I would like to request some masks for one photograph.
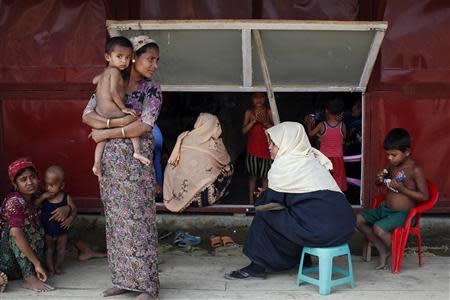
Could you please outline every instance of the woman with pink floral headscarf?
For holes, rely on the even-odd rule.
[[[47,279],[47,274],[41,262],[45,262],[44,251],[44,237],[39,218],[39,211],[33,204],[33,195],[38,191],[39,183],[35,166],[29,159],[22,158],[15,161],[9,165],[8,171],[10,180],[14,187],[15,191],[7,195],[0,209],[0,293],[4,290],[8,279],[23,279],[22,287],[40,292],[46,292],[55,289],[46,283]]]
[[[22,287],[40,292],[54,290],[54,288],[46,283],[47,277],[46,271],[41,264],[45,262],[44,249],[44,234],[40,220],[40,209],[32,203],[40,194],[38,174],[35,166],[29,158],[21,158],[11,163],[8,168],[8,175],[15,190],[6,196],[0,208],[0,293],[4,291],[9,279],[23,279]],[[98,257],[105,257],[104,253],[93,251],[87,243],[79,239],[75,233],[69,239],[79,251],[78,259],[82,261]],[[52,219],[58,222],[63,222],[70,213],[70,206],[63,206],[51,211]]]

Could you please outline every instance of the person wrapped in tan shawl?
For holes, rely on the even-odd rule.
[[[221,138],[222,130],[218,118],[214,115],[206,113],[201,113],[197,119],[195,124],[193,130],[184,132],[179,135],[175,146],[169,159],[164,175],[163,197],[165,206],[171,211],[176,212],[181,212],[190,205],[203,206],[211,205],[223,196],[230,182],[233,171],[230,158]]]

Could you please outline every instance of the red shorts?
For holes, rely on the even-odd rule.
[[[346,191],[347,189],[347,182],[344,162],[343,157],[329,157],[333,165],[333,170],[332,168],[331,173],[336,182],[341,190],[342,191]]]

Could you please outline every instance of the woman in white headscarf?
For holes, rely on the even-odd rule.
[[[176,144],[169,159],[168,164],[165,170],[163,193],[165,206],[171,211],[176,212],[181,212],[186,208],[190,206],[195,206],[199,207],[211,205],[217,201],[223,196],[231,181],[233,170],[230,157],[225,147],[221,138],[222,129],[218,118],[214,115],[206,113],[201,113],[197,119],[195,124],[193,130],[181,133],[178,137]]]
[[[354,230],[355,222],[355,217],[351,207],[345,196],[340,190],[329,171],[332,167],[331,161],[319,151],[311,147],[306,133],[302,125],[294,122],[284,122],[266,130],[268,138],[271,157],[274,161],[268,175],[268,189],[262,192],[256,202],[256,206],[277,207],[277,210],[257,211],[248,233],[244,248],[244,253],[251,261],[251,265],[224,275],[228,279],[242,279],[250,277],[265,278],[267,269],[277,271],[291,269],[299,263],[302,246],[319,247],[336,246],[347,242]]]

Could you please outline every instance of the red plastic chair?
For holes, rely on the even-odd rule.
[[[392,243],[391,248],[391,254],[392,258],[391,269],[392,273],[400,273],[405,249],[408,237],[411,233],[417,236],[419,266],[422,266],[422,251],[421,242],[420,219],[422,213],[432,208],[436,203],[439,197],[439,192],[436,186],[431,181],[427,180],[429,195],[429,199],[426,201],[417,205],[416,207],[411,209],[403,227],[398,227],[393,230],[391,239]],[[372,199],[371,208],[377,208],[385,199],[385,195],[378,195]],[[370,260],[371,244],[366,239],[364,247],[364,253],[366,260]],[[416,220],[415,225],[412,225],[412,221],[415,216]]]

